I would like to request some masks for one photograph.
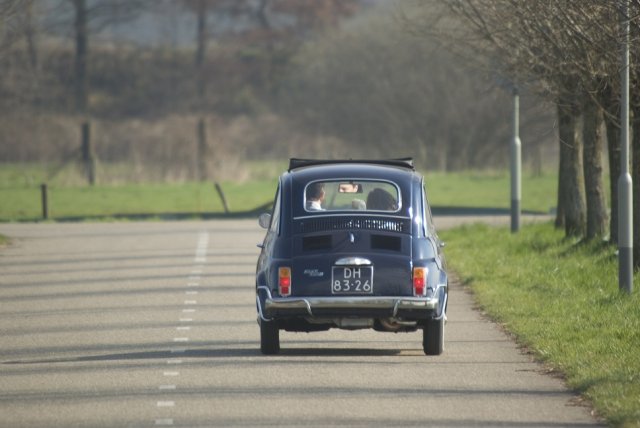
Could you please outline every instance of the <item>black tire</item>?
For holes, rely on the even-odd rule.
[[[442,355],[444,348],[444,332],[445,318],[443,315],[440,319],[427,321],[427,322],[423,330],[423,350],[426,355]]]
[[[271,355],[279,353],[280,349],[279,334],[279,329],[276,322],[269,322],[261,320],[260,323],[260,337],[261,343],[260,348],[262,353],[266,355]]]

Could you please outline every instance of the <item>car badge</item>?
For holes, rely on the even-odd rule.
[[[355,242],[355,236],[353,232],[349,232],[349,240],[351,244],[354,244]]]
[[[324,272],[319,270],[320,269],[305,269],[303,273],[303,274],[308,276],[311,277],[324,277]]]

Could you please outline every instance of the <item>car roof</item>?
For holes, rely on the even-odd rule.
[[[413,163],[413,159],[409,157],[404,158],[388,159],[375,160],[333,159],[312,159],[290,158],[289,171],[299,168],[316,165],[345,164],[361,164],[380,165],[395,166],[415,170]]]
[[[291,168],[285,175],[289,175],[292,180],[299,183],[304,183],[319,180],[342,179],[348,178],[365,179],[378,179],[389,180],[401,184],[411,179],[411,177],[419,176],[412,165],[397,160],[385,161],[343,160],[335,161],[314,161],[302,164],[296,164],[295,168]]]

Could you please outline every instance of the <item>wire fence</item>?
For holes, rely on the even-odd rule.
[[[115,185],[79,186],[64,186],[43,184],[26,184],[10,186],[0,186],[0,221],[30,221],[49,220],[64,221],[102,219],[106,218],[147,219],[153,218],[172,219],[199,218],[217,216],[253,216],[266,209],[273,190],[271,183],[251,183],[247,185],[206,181],[168,184],[156,183]]]
[[[184,218],[223,214],[230,215],[250,214],[268,203],[269,195],[274,195],[273,178],[278,175],[282,167],[278,162],[241,162],[237,159],[210,156],[208,162],[194,162],[173,156],[133,156],[126,161],[116,162],[102,162],[92,147],[88,130],[83,134],[82,145],[59,152],[47,163],[0,163],[0,221],[33,221],[43,219],[85,219],[111,217],[142,218],[157,217],[173,217]]]

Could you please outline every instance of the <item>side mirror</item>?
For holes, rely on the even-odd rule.
[[[270,227],[271,221],[271,214],[267,213],[264,213],[259,216],[258,221],[259,225],[264,229],[268,229]]]

